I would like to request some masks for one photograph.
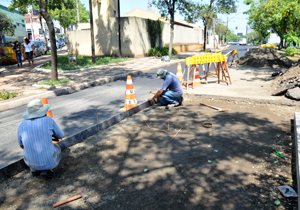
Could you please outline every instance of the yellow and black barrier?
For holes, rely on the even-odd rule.
[[[196,68],[202,67],[202,70],[205,76],[200,79],[205,79],[207,85],[207,79],[209,75],[217,76],[219,84],[222,81],[227,83],[227,85],[231,84],[231,81],[228,70],[227,55],[223,55],[219,52],[213,54],[211,53],[199,56],[194,56],[186,58],[186,66],[184,70],[183,77],[185,73],[186,70],[187,72],[187,80],[182,82],[187,85],[186,86],[188,90],[188,88],[189,80],[192,74],[192,88],[194,88],[195,77],[196,73]],[[216,73],[210,72],[210,68],[211,64],[213,64]],[[207,69],[206,69],[204,64],[207,64]],[[220,79],[221,74],[222,75],[222,79]]]

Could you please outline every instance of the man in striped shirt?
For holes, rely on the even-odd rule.
[[[24,162],[29,166],[32,173],[35,176],[39,175],[50,178],[54,176],[53,170],[59,163],[61,159],[61,151],[60,147],[56,144],[52,144],[52,137],[59,138],[64,138],[64,133],[58,126],[52,118],[46,116],[47,112],[50,108],[49,104],[44,105],[39,98],[29,102],[23,116],[25,120],[20,123],[18,127],[18,142],[21,148],[24,149]]]

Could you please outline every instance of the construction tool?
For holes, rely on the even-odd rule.
[[[153,92],[151,89],[149,92],[149,95],[151,93],[155,95],[156,93],[157,92]]]
[[[69,202],[73,201],[77,199],[82,198],[85,200],[89,197],[83,192],[85,191],[81,191],[80,194],[67,199],[59,202],[53,205],[54,208]]]
[[[220,112],[230,111],[230,109],[223,109],[209,105],[202,103],[199,104],[202,105],[218,110]]]

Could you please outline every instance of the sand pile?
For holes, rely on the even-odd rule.
[[[275,49],[271,48],[265,48],[259,49],[261,48],[255,48],[257,49],[252,49],[243,55],[240,59],[240,65],[249,65],[255,67],[271,67],[275,68],[282,67],[290,68],[293,64],[294,62],[278,52]]]

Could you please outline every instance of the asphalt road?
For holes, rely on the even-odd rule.
[[[124,105],[126,85],[126,79],[124,79],[103,85],[83,90],[69,95],[65,95],[50,99],[48,101],[51,106],[51,108],[54,119],[64,132],[66,137],[72,135],[97,123],[96,112],[96,107],[98,110],[98,117],[100,122],[117,114]],[[25,110],[26,106],[20,107],[0,113],[0,169],[22,158],[23,152],[17,142],[17,125],[23,120],[22,115]],[[151,95],[148,94],[149,90],[158,91],[162,85],[163,80],[157,79],[156,76],[156,70],[139,76],[133,77],[133,83],[138,103],[146,101]],[[253,48],[256,46],[231,46],[232,49],[238,49],[239,56],[242,56],[247,50],[247,48]],[[176,65],[167,68],[167,70],[176,74],[177,67]],[[223,54],[228,52],[230,50],[225,50]],[[182,66],[183,70],[185,66],[183,62]]]

